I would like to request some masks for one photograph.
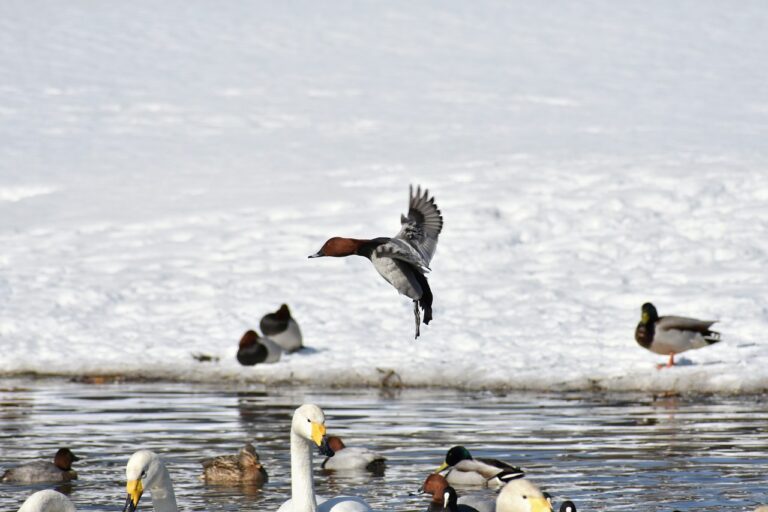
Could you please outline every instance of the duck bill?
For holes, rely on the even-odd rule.
[[[143,492],[143,488],[141,480],[131,480],[127,482],[126,489],[128,495],[124,507],[123,512],[133,512],[137,510],[139,501]]]
[[[444,462],[433,472],[436,473],[440,473],[449,467],[447,463],[445,462]]]
[[[316,253],[309,255],[308,258],[316,258],[325,256],[326,255],[322,253],[322,250],[321,250]]]
[[[529,498],[531,509],[530,507],[531,512],[552,512],[552,508],[550,504],[545,497],[540,498]]]

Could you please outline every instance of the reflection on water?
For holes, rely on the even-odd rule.
[[[316,487],[319,495],[354,494],[364,496],[377,510],[420,511],[427,507],[422,497],[409,496],[442,461],[448,447],[462,443],[476,455],[495,457],[522,466],[531,478],[556,497],[573,499],[581,510],[745,510],[768,500],[765,472],[768,462],[768,404],[760,397],[653,397],[642,395],[508,393],[504,394],[442,390],[317,390],[297,388],[155,383],[91,385],[54,380],[0,380],[0,469],[52,455],[60,446],[68,446],[83,459],[75,464],[81,479],[66,489],[80,510],[121,510],[124,499],[124,466],[130,454],[140,447],[160,452],[168,463],[182,511],[275,510],[290,494],[288,430],[294,409],[303,402],[315,402],[326,410],[328,433],[340,435],[348,446],[362,445],[379,451],[388,458],[384,474],[330,473],[319,470],[321,456],[316,456]],[[203,457],[236,453],[246,440],[252,440],[269,474],[269,483],[262,489],[203,484],[199,479]],[[0,510],[15,510],[25,497],[41,487],[0,484]]]

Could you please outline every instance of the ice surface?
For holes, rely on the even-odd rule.
[[[556,389],[671,390],[732,393],[768,389],[768,308],[766,304],[768,249],[768,69],[764,64],[768,15],[761,2],[647,2],[631,5],[596,0],[567,5],[520,2],[191,3],[186,1],[114,3],[70,2],[6,3],[0,11],[0,373],[109,373],[187,379],[377,385],[390,369],[407,385]],[[430,187],[446,220],[429,279],[435,295],[434,320],[415,343],[410,300],[398,296],[363,258],[307,260],[329,236],[394,236],[410,182]],[[678,369],[656,371],[660,358],[635,345],[633,331],[643,302],[653,301],[662,313],[720,319],[723,343],[685,354]],[[241,368],[234,357],[240,335],[283,302],[289,303],[312,350],[287,356],[272,366]],[[219,363],[197,363],[193,352],[220,357]]]

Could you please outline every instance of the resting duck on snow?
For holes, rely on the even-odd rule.
[[[435,472],[444,473],[447,481],[450,485],[467,486],[488,486],[493,485],[498,486],[503,485],[508,481],[524,476],[523,470],[496,459],[484,458],[473,458],[469,450],[462,446],[453,446],[446,454],[445,461]]]
[[[340,437],[336,436],[327,436],[328,447],[334,452],[334,455],[325,459],[321,466],[325,470],[358,470],[381,471],[387,459],[373,451],[363,447],[346,447]]]
[[[50,482],[61,482],[77,479],[77,473],[73,470],[71,466],[73,462],[80,459],[68,448],[61,448],[56,453],[52,462],[44,461],[37,461],[7,470],[0,478],[1,482],[27,483]]]
[[[239,343],[239,348],[237,354],[237,359],[242,365],[251,366],[261,363],[273,363],[279,361],[283,348],[268,337],[260,337],[254,330],[249,330],[244,333]]]
[[[279,345],[288,353],[293,352],[302,348],[302,335],[297,323],[291,315],[289,308],[286,304],[282,304],[280,308],[275,312],[263,316],[260,322],[260,328],[263,334]]]
[[[295,411],[292,421],[290,433],[291,473],[291,490],[292,498],[281,505],[277,512],[368,512],[372,510],[365,501],[358,497],[340,496],[325,500],[316,496],[314,490],[312,467],[312,452],[313,446],[319,447],[322,454],[328,456],[333,455],[327,443],[324,412],[317,406],[310,404],[304,404]]]
[[[268,481],[268,475],[260,461],[254,446],[247,442],[237,455],[226,455],[202,460],[203,472],[202,478],[208,483],[240,483],[261,486]]]
[[[700,320],[676,316],[659,316],[653,304],[645,302],[641,309],[641,319],[636,328],[635,337],[638,344],[654,353],[670,356],[667,367],[674,366],[674,355],[692,349],[705,347],[720,341],[720,333],[709,329],[717,321]]]
[[[64,495],[54,490],[46,489],[34,493],[23,503],[17,512],[77,512],[74,504]]]
[[[419,338],[421,321],[419,307],[424,311],[424,323],[428,324],[432,318],[432,293],[424,273],[429,272],[429,264],[435,252],[438,238],[443,226],[443,219],[440,211],[426,189],[422,192],[418,186],[415,195],[412,186],[409,189],[409,208],[407,216],[401,216],[401,231],[393,238],[382,237],[371,239],[358,239],[337,237],[329,238],[317,253],[308,257],[313,258],[327,256],[342,257],[352,255],[358,255],[368,258],[382,277],[400,293],[412,299],[414,303],[415,328],[415,337]]]

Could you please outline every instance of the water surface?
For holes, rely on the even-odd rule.
[[[0,469],[53,454],[58,447],[67,446],[84,459],[75,464],[81,479],[65,489],[81,511],[121,511],[125,498],[124,465],[132,452],[143,447],[162,453],[172,475],[181,511],[274,511],[290,494],[288,430],[292,413],[300,403],[315,402],[326,410],[328,432],[342,436],[348,446],[359,445],[376,449],[389,458],[384,475],[315,473],[317,492],[326,496],[341,493],[362,495],[378,510],[421,511],[427,507],[423,497],[409,496],[441,462],[448,447],[465,444],[475,455],[499,458],[523,466],[530,478],[559,499],[572,498],[582,510],[746,510],[768,500],[765,472],[768,465],[768,403],[761,397],[655,397],[644,395],[590,393],[564,394],[471,392],[438,389],[414,390],[267,388],[261,386],[164,383],[85,384],[53,379],[39,380],[0,380]],[[262,490],[205,485],[199,479],[202,457],[235,453],[246,439],[254,443],[269,473],[269,483]],[[0,510],[15,510],[27,495],[41,487],[0,484]],[[144,496],[140,510],[151,510],[150,501]],[[488,489],[459,492],[492,493]]]

